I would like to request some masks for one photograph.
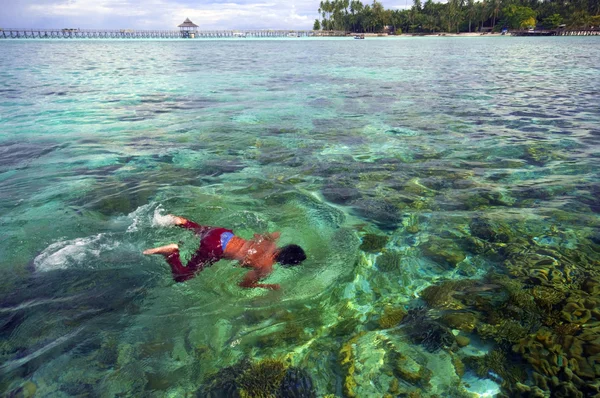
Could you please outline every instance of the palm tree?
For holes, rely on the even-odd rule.
[[[467,14],[469,21],[469,34],[471,31],[471,26],[472,20],[476,17],[477,13],[477,11],[474,0],[467,0]]]
[[[492,29],[493,27],[494,29],[496,20],[500,11],[501,5],[501,1],[503,0],[491,0],[490,3],[490,13],[493,19],[492,24]]]

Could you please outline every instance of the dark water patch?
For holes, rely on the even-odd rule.
[[[402,220],[399,208],[393,203],[384,199],[363,198],[352,201],[352,209],[360,216],[368,222],[372,222],[377,225],[383,230],[394,230],[398,228]]]
[[[148,116],[141,116],[135,115],[137,116],[123,116],[117,117],[118,122],[119,121],[128,122],[133,122],[142,121],[152,118]]]
[[[66,148],[71,144],[66,143],[58,145],[50,143],[11,142],[7,143],[0,143],[0,172],[9,168],[19,168],[26,167],[30,162],[56,151]]]
[[[113,175],[116,171],[122,168],[124,163],[120,163],[114,165],[98,167],[94,168],[84,167],[73,167],[72,170],[67,173],[74,176],[80,175],[83,176],[88,176],[105,177]]]
[[[334,105],[333,101],[327,98],[318,98],[316,99],[310,100],[308,103],[309,106],[317,108],[328,108]]]
[[[537,112],[516,111],[509,114],[512,116],[519,117],[536,118],[540,118],[544,119],[545,118],[549,119],[554,118],[559,118],[559,116],[555,115],[549,115],[544,113],[538,112]]]
[[[64,91],[59,91],[57,92],[51,91],[49,92],[43,93],[43,95],[48,96],[66,96],[68,93]]]
[[[133,266],[131,261],[132,267],[123,269],[109,269],[92,271],[88,269],[35,272],[22,280],[22,288],[6,293],[2,300],[0,308],[0,324],[7,326],[6,330],[18,328],[19,333],[5,336],[2,357],[3,363],[0,368],[3,372],[1,380],[16,374],[22,377],[27,377],[49,361],[79,347],[87,341],[95,339],[99,329],[106,333],[110,331],[118,332],[129,319],[139,313],[148,287],[154,285],[155,281],[142,269]],[[53,322],[49,322],[48,314],[52,314]]]
[[[548,128],[543,127],[529,126],[524,126],[519,128],[519,130],[523,132],[538,133],[546,133],[549,131]],[[550,139],[548,138],[543,138],[546,139]]]
[[[344,176],[337,176],[327,180],[321,191],[324,197],[329,201],[333,203],[344,205],[362,197],[361,191],[356,186],[356,180],[350,177]]]
[[[71,204],[78,207],[99,212],[107,216],[127,215],[141,206],[149,203],[151,197],[156,194],[160,187],[154,184],[136,181],[117,181],[112,179],[103,182],[81,196],[73,200]]]

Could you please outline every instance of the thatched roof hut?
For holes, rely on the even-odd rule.
[[[177,26],[182,30],[192,30],[198,28],[198,25],[194,24],[189,18],[185,18],[187,19],[181,24]]]

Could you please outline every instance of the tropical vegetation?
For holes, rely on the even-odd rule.
[[[419,0],[415,0],[410,9],[385,9],[380,1],[374,0],[372,4],[364,4],[359,0],[326,0],[320,2],[318,11],[321,19],[315,20],[313,28],[317,30],[340,30],[360,33],[389,31],[399,33],[403,32],[418,33],[452,32],[499,31],[504,28],[511,29],[520,29],[533,27],[556,28],[562,25],[571,28],[583,28],[598,27],[600,23],[600,0],[484,0],[480,1],[470,0],[447,0],[446,4],[427,0],[423,3]]]

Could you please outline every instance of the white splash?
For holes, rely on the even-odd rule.
[[[141,206],[126,217],[132,221],[126,232],[131,233],[136,232],[141,228],[151,226],[155,228],[160,227],[166,227],[174,225],[176,220],[174,216],[167,214],[163,214],[165,211],[161,205],[150,204]]]
[[[98,258],[103,251],[111,250],[119,246],[121,242],[115,241],[107,241],[105,234],[99,234],[92,237],[80,238],[69,240],[60,241],[52,244],[34,259],[33,263],[36,271],[43,272],[60,269],[65,269],[84,265],[87,269],[93,265],[92,260]]]
[[[175,216],[168,214],[165,215],[161,214],[164,210],[160,205],[155,209],[152,221],[152,227],[166,227],[175,225],[176,220]]]

